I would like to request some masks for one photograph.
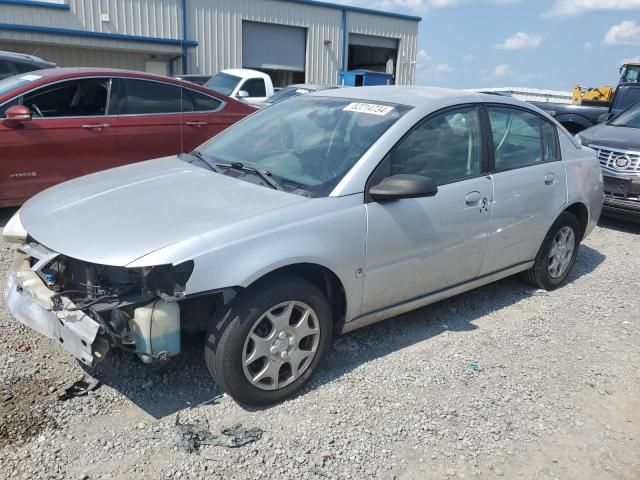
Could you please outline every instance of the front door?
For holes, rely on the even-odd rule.
[[[0,143],[2,150],[0,157],[0,205],[20,204],[41,190],[63,181],[112,166],[115,150],[115,131],[113,127],[114,119],[106,112],[111,82],[108,78],[87,78],[62,81],[35,89],[6,104],[22,104],[30,108],[33,119],[14,124],[0,123]]]
[[[462,106],[434,114],[424,120],[391,151],[372,176],[371,184],[376,184],[387,176],[398,174],[414,174],[430,177],[438,183],[438,192],[434,197],[366,203],[368,223],[363,313],[369,313],[385,307],[405,302],[470,280],[478,276],[486,253],[493,183],[491,177],[485,174],[486,154],[483,147],[478,108],[474,106]]]
[[[494,161],[494,192],[489,247],[482,273],[487,274],[533,260],[549,228],[567,201],[566,168],[561,159],[556,126],[537,114],[526,110],[503,106],[488,106],[487,110],[492,132],[492,150]]]

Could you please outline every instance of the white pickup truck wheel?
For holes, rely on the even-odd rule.
[[[218,385],[239,402],[252,405],[265,405],[282,401],[295,393],[309,380],[322,360],[330,343],[332,328],[331,309],[323,294],[316,286],[304,279],[293,275],[277,275],[259,282],[239,294],[223,312],[217,316],[208,334],[205,350],[205,358],[209,369]]]

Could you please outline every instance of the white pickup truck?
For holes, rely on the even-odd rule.
[[[269,97],[274,94],[274,88],[270,77],[266,74],[255,70],[247,69],[227,69],[221,71],[206,82],[204,86],[227,96],[243,100],[249,103],[259,103],[263,102]]]

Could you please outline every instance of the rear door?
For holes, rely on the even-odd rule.
[[[116,121],[116,146],[118,163],[125,164],[176,154],[182,152],[181,109],[180,87],[172,84],[144,79],[120,78],[117,82],[117,104],[116,109],[118,113]]]
[[[115,151],[115,132],[113,128],[113,118],[109,113],[108,100],[112,81],[108,78],[94,77],[59,81],[33,90],[8,102],[0,108],[0,116],[4,117],[4,112],[9,105],[22,104],[30,108],[33,119],[12,125],[0,121],[0,144],[2,148],[0,159],[0,204],[7,205],[21,203],[45,188],[69,179],[113,166]]]
[[[182,106],[183,110],[182,125],[182,151],[191,151],[203,143],[223,130],[237,119],[233,115],[225,115],[225,104],[220,100],[212,96],[186,88],[182,88]]]
[[[492,200],[493,206],[488,251],[481,274],[488,274],[534,259],[545,235],[560,211],[567,202],[566,169],[561,157],[556,126],[546,119],[532,111],[504,105],[489,105],[486,109],[491,131],[490,140],[490,151],[493,164],[494,192]]]

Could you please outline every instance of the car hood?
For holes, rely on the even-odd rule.
[[[22,224],[31,237],[51,249],[70,257],[94,263],[118,266],[124,266],[145,255],[178,242],[207,244],[203,235],[251,217],[309,199],[300,196],[271,189],[210,171],[187,163],[174,156],[134,164],[104,171],[69,181],[51,188],[37,195],[24,204],[19,213]]]
[[[633,128],[621,127],[604,124],[600,124],[583,131],[578,134],[582,137],[584,145],[592,146],[596,146],[608,147],[616,149],[640,151],[640,130]]]

